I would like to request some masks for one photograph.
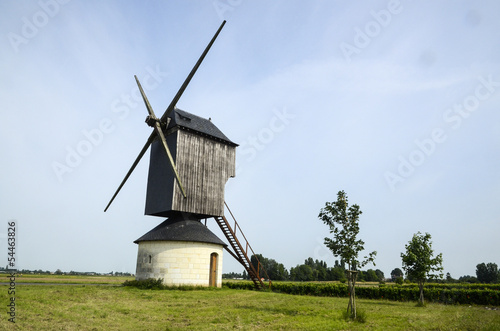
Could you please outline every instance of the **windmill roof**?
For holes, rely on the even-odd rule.
[[[227,246],[226,244],[197,219],[186,219],[181,215],[176,215],[169,218],[133,242],[138,243],[144,241],[185,241],[209,243]]]
[[[169,128],[177,126],[181,127],[184,129],[191,130],[199,134],[205,135],[211,137],[211,138],[228,144],[234,146],[239,146],[228,138],[214,125],[210,119],[206,119],[182,110],[177,108],[175,108],[171,116],[171,121],[169,125]]]

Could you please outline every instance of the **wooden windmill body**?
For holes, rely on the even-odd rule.
[[[149,114],[146,121],[154,130],[107,206],[107,210],[147,150],[151,146],[145,214],[169,218],[135,241],[138,245],[136,279],[161,278],[166,285],[184,285],[221,286],[222,266],[222,253],[224,248],[243,265],[258,289],[265,286],[261,278],[263,269],[258,260],[256,266],[251,263],[249,256],[254,253],[236,221],[232,226],[225,217],[224,187],[228,179],[235,176],[235,154],[237,145],[226,137],[209,119],[205,119],[177,108],[176,104],[226,22],[224,21],[199,59],[161,118],[157,118],[137,78],[135,78]],[[200,220],[214,217],[230,245],[224,243],[203,224]],[[238,239],[238,235],[243,238],[243,242]]]
[[[175,175],[169,170],[168,159],[161,143],[158,139],[151,145],[151,151],[145,214],[155,216],[169,216],[176,212],[182,212],[194,214],[201,218],[206,218],[224,215],[224,188],[228,179],[235,176],[235,164],[236,144],[229,140],[211,121],[178,109],[174,109],[167,131],[166,140],[171,151],[182,182],[186,191],[190,193],[184,198],[179,186],[175,182]]]

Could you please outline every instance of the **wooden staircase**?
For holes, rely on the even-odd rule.
[[[225,216],[214,217],[217,223],[226,237],[232,249],[226,246],[226,250],[238,261],[242,264],[257,289],[262,289],[267,287],[271,287],[271,281],[265,270],[248,242],[227,204],[225,204],[234,221],[234,225],[232,228]],[[257,261],[257,271],[248,255],[249,251]],[[270,282],[267,286],[259,275],[261,274],[261,270]],[[237,236],[238,231],[243,241],[244,239],[244,247]]]

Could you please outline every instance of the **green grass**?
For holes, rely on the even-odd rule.
[[[333,329],[350,330],[359,330],[367,328],[378,330],[498,330],[500,326],[500,310],[490,310],[477,306],[449,306],[429,303],[425,308],[416,307],[414,302],[406,303],[378,300],[357,300],[357,307],[365,313],[365,323],[352,322],[343,318],[343,313],[347,307],[348,298],[317,297],[290,295],[277,293],[227,289],[228,288],[185,291],[175,290],[144,290],[128,287],[111,286],[17,285],[16,290],[17,329],[22,330],[175,330],[179,329],[198,330],[329,330]],[[2,313],[0,319],[0,329],[7,330],[13,328],[6,313]],[[7,286],[0,286],[0,300],[5,312],[8,299]]]

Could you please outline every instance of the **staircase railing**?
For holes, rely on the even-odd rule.
[[[227,219],[223,216],[216,219],[234,251],[229,250],[226,246],[226,250],[237,260],[242,264],[258,289],[266,287],[266,286],[260,276],[262,271],[263,275],[267,278],[269,288],[273,285],[270,278],[262,264],[253,250],[232,212],[225,201],[225,205],[231,216],[234,222],[234,226],[232,228]],[[251,252],[257,262],[257,271],[249,258],[249,252]],[[238,240],[238,231],[243,241]],[[227,230],[224,228],[227,227]]]

